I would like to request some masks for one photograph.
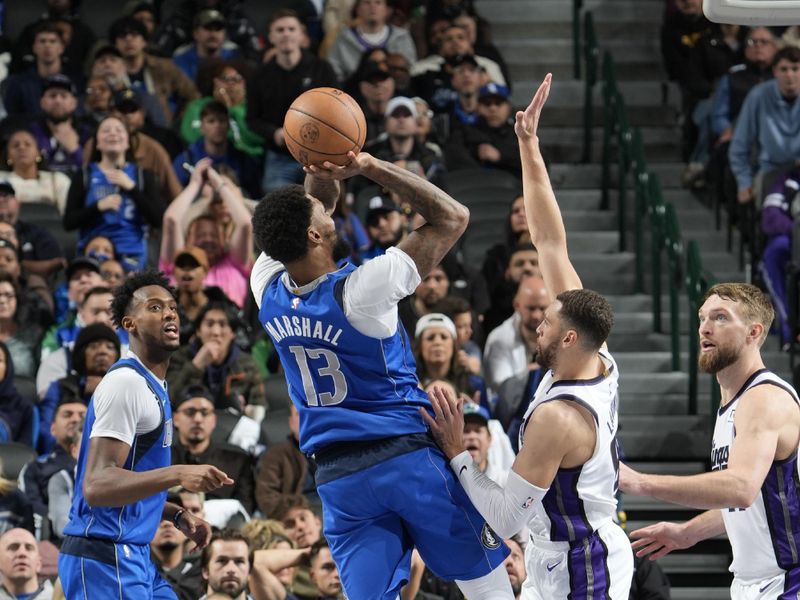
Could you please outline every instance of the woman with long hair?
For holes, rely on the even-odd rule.
[[[0,340],[10,356],[9,365],[13,365],[11,372],[16,371],[16,375],[24,377],[34,377],[38,364],[39,348],[43,333],[42,329],[35,320],[26,318],[26,308],[21,301],[21,289],[15,277],[6,271],[0,271]]]
[[[523,196],[518,193],[509,205],[509,211],[505,229],[505,239],[487,250],[481,271],[486,281],[490,298],[494,295],[498,287],[504,281],[509,259],[515,248],[522,243],[526,242],[531,243],[525,214]]]
[[[73,176],[63,221],[66,230],[80,229],[77,252],[81,253],[89,240],[99,235],[105,236],[113,242],[122,265],[128,272],[143,269],[147,261],[147,239],[148,227],[160,227],[165,207],[156,178],[151,171],[138,167],[131,151],[129,134],[123,122],[118,117],[108,116],[99,123],[95,136],[94,151],[87,168]]]

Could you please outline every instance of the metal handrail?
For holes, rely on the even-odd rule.
[[[598,78],[599,48],[595,32],[592,11],[587,11],[584,15],[584,29],[583,52],[585,67],[584,102],[584,134],[582,158],[581,162],[586,163],[591,162],[592,153],[593,113],[593,94]]]
[[[579,80],[581,76],[581,67],[580,63],[581,57],[581,22],[580,17],[583,1],[581,0],[573,0],[572,12],[573,44],[573,78]]]

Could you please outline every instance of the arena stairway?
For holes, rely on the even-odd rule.
[[[476,0],[478,11],[491,22],[494,41],[509,63],[513,85],[512,102],[523,108],[547,71],[555,75],[551,94],[542,117],[541,140],[567,230],[570,255],[585,285],[606,294],[614,306],[616,323],[608,344],[620,367],[620,442],[629,464],[649,473],[690,474],[706,471],[713,418],[710,377],[702,375],[699,382],[698,415],[689,414],[688,377],[688,309],[684,295],[680,306],[681,340],[681,371],[671,371],[670,336],[654,332],[649,273],[645,275],[646,293],[635,294],[634,253],[620,252],[614,193],[610,211],[601,211],[602,86],[595,85],[591,161],[580,165],[583,148],[584,81],[573,79],[572,3],[564,0]],[[719,280],[744,281],[745,276],[736,257],[728,251],[725,230],[716,231],[714,213],[681,185],[680,129],[678,123],[679,91],[667,81],[661,65],[659,34],[664,0],[584,0],[584,8],[592,11],[599,44],[613,55],[630,122],[641,129],[648,165],[661,181],[665,201],[675,205],[684,241],[697,240],[705,268]],[[672,583],[672,598],[683,600],[711,600],[728,597],[730,549],[725,536],[704,542],[689,551],[674,553],[658,561]],[[627,514],[628,531],[662,520],[686,520],[698,512],[647,498],[623,497],[620,506]],[[788,361],[771,338],[765,346],[765,363],[788,378]],[[664,322],[668,322],[668,280],[662,278]],[[625,216],[631,225],[633,212]]]

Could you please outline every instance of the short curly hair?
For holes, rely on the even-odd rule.
[[[162,272],[151,269],[148,269],[130,276],[122,284],[115,288],[113,292],[112,309],[112,316],[114,324],[118,327],[122,329],[122,320],[128,313],[135,292],[141,288],[153,285],[162,287],[166,290],[177,300],[175,290],[170,286],[169,282]]]
[[[573,289],[561,293],[555,298],[562,304],[559,313],[562,319],[566,322],[566,326],[577,330],[581,344],[587,350],[594,351],[599,349],[606,341],[611,331],[614,321],[613,311],[610,304],[606,298],[593,290],[585,289]]]
[[[285,264],[299,260],[306,256],[308,249],[306,232],[311,222],[312,202],[301,185],[289,185],[281,188],[270,193],[262,199],[256,207],[252,220],[255,242],[260,249],[272,258]]]

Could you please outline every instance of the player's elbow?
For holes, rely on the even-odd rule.
[[[458,231],[459,235],[463,234],[469,224],[470,212],[466,206],[457,203],[452,212],[453,212],[450,222],[454,229]]]
[[[92,507],[101,506],[105,504],[102,501],[103,497],[102,492],[102,484],[91,478],[87,476],[84,480],[83,487],[83,496],[87,504]]]
[[[734,487],[732,486],[733,491],[732,504],[731,508],[748,508],[754,504],[762,487],[758,484],[745,479],[739,479]]]

